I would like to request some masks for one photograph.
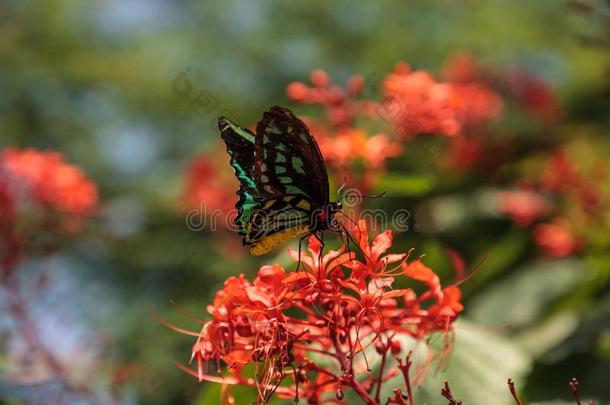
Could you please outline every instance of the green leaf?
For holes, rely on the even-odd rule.
[[[470,278],[467,282],[461,285],[461,288],[464,293],[468,293],[497,274],[509,268],[519,257],[528,244],[528,239],[522,232],[516,231],[507,233],[497,240],[490,246],[482,251],[482,253],[472,262],[481,267],[474,277]]]
[[[554,301],[572,289],[582,278],[584,270],[582,263],[574,259],[569,260],[541,261],[526,264],[507,277],[481,292],[470,302],[468,315],[474,320],[485,325],[521,328],[539,319]]]
[[[486,331],[475,324],[461,319],[456,325],[456,341],[454,350],[448,367],[437,375],[426,380],[423,389],[426,398],[429,398],[428,403],[439,403],[440,388],[445,380],[449,381],[452,390],[456,398],[462,400],[464,404],[513,404],[507,385],[508,378],[514,379],[518,387],[523,386],[524,377],[528,374],[531,368],[532,359],[522,348],[510,340],[494,332]]]
[[[462,319],[456,323],[456,341],[447,368],[435,374],[433,365],[421,387],[415,388],[414,395],[417,404],[441,404],[445,403],[440,393],[444,380],[448,381],[455,397],[462,400],[464,404],[514,404],[507,385],[508,378],[515,379],[518,388],[524,385],[524,378],[530,371],[532,364],[532,358],[519,346],[510,340],[494,332],[488,331],[471,322]],[[410,338],[406,338],[401,341],[403,349],[403,356],[411,349],[414,353],[412,357],[414,364],[411,371],[413,376],[421,368],[428,354],[427,346]],[[395,377],[384,384],[382,402],[392,394],[392,390],[398,387],[404,387],[404,383],[400,377]],[[388,367],[396,367],[396,362],[392,361]],[[378,364],[374,364],[373,369],[378,368]]]

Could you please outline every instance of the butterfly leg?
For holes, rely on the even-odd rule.
[[[321,232],[321,236],[320,234],[319,236],[317,232],[313,232],[312,235],[319,241],[321,246],[320,248],[320,252],[318,258],[318,275],[315,277],[318,277],[321,269],[322,267],[322,262],[323,252],[325,247],[324,238],[324,232]]]
[[[352,253],[351,249],[350,242],[347,235],[347,231],[344,226],[343,229],[341,231],[340,236],[341,240],[344,245],[349,256],[351,257],[351,253]]]
[[[297,267],[295,271],[295,273],[298,273],[299,269],[300,271],[301,262],[302,244],[303,240],[307,238],[309,235],[310,234],[306,234],[299,239],[298,252],[298,260]]]
[[[359,244],[349,232],[346,227],[342,225],[343,229],[348,240],[352,243],[353,243],[357,250],[361,252],[367,261],[367,262],[371,262],[372,260],[367,254],[361,247]],[[361,235],[362,231],[359,225],[359,224],[346,214],[343,214],[345,218],[346,218],[355,226],[358,231],[359,235]]]

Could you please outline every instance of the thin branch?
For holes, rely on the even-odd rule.
[[[579,383],[577,379],[576,378],[572,378],[569,384],[570,389],[572,392],[577,405],[581,405],[581,401],[579,391]],[[589,400],[589,405],[595,405],[595,403],[592,399],[590,402]]]
[[[375,399],[378,403],[380,400],[381,386],[383,381],[384,371],[388,352],[390,348],[390,340],[388,339],[387,343],[382,347],[381,354],[381,362],[379,372],[376,383],[377,384],[376,388]]]
[[[523,405],[523,404],[516,390],[514,380],[510,379],[508,379],[508,383],[509,389],[517,405]]]
[[[441,390],[441,395],[450,401],[448,405],[462,405],[462,401],[458,400],[454,398],[448,383],[448,381],[444,381],[444,386]]]
[[[577,405],[582,405],[579,393],[579,384],[576,378],[572,378],[570,382],[569,383],[569,387],[572,392]]]
[[[398,367],[402,372],[406,387],[409,403],[411,405],[415,405],[413,396],[409,373],[412,364],[411,357],[412,351],[409,351],[406,357],[406,361],[404,363],[400,357],[397,358],[398,363]]]

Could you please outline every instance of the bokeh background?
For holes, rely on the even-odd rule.
[[[91,3],[73,0],[4,0],[0,5],[0,146],[59,151],[69,163],[77,165],[99,186],[99,208],[79,234],[61,239],[51,253],[23,259],[15,276],[43,342],[59,359],[87,394],[70,392],[37,360],[24,357],[18,330],[4,299],[0,299],[0,403],[85,403],[92,402],[217,404],[221,387],[200,383],[173,365],[188,362],[192,340],[157,321],[156,316],[193,331],[199,326],[170,304],[170,300],[202,319],[215,291],[229,275],[253,275],[261,263],[289,263],[284,247],[258,259],[243,253],[238,237],[224,229],[189,230],[185,219],[201,198],[223,211],[231,207],[235,185],[214,125],[221,113],[244,125],[253,125],[269,106],[278,104],[323,121],[324,108],[297,102],[285,92],[291,81],[308,83],[310,72],[321,68],[341,87],[355,74],[366,79],[362,98],[383,101],[383,82],[401,60],[444,81],[456,55],[471,55],[488,85],[503,99],[502,113],[483,129],[464,138],[443,134],[401,138],[404,150],[366,187],[387,197],[362,203],[389,212],[407,208],[412,214],[412,229],[398,233],[395,244],[402,252],[411,248],[450,283],[457,269],[474,275],[461,285],[465,308],[451,365],[436,381],[448,378],[455,394],[468,404],[511,403],[505,379],[515,378],[527,403],[573,403],[566,382],[577,376],[584,397],[610,404],[610,204],[607,184],[610,123],[610,3],[601,0],[477,1],[312,1],[102,0]],[[569,192],[542,190],[544,175],[556,173],[555,182],[568,178],[561,168],[576,175]],[[417,392],[429,404],[443,404],[435,381]],[[440,142],[432,155],[425,145],[433,135]],[[592,206],[582,202],[587,191],[594,194]],[[350,186],[359,187],[357,175]]]

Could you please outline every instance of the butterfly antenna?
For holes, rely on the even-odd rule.
[[[383,192],[378,194],[370,195],[362,195],[361,198],[365,198],[372,199],[381,198],[385,196],[386,192],[385,191]]]
[[[347,180],[345,176],[344,178],[344,181],[342,185],[341,185],[337,191],[337,201],[340,203],[343,197],[341,194],[346,185]]]

